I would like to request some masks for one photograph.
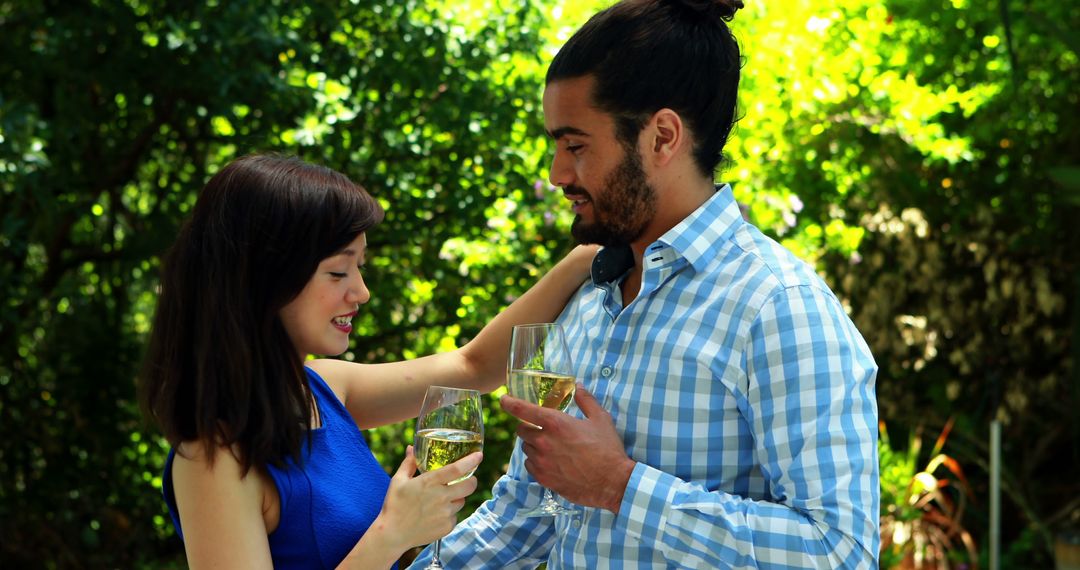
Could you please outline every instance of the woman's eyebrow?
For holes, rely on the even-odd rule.
[[[347,247],[331,255],[330,257],[359,257],[361,264],[364,264],[366,261],[366,248],[361,250],[359,254],[355,250],[350,247]]]

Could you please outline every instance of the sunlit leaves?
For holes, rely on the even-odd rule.
[[[0,6],[0,76],[5,78],[0,114],[0,425],[11,434],[0,454],[0,526],[15,508],[36,518],[6,531],[7,543],[50,554],[76,544],[82,565],[122,566],[164,544],[172,529],[157,494],[164,443],[135,426],[132,382],[156,297],[158,261],[207,178],[236,156],[263,149],[294,153],[345,172],[368,188],[388,212],[386,222],[370,231],[366,278],[373,297],[356,319],[356,339],[344,358],[370,362],[429,354],[462,345],[502,307],[524,291],[567,248],[571,211],[547,179],[550,153],[540,117],[543,72],[555,51],[586,18],[611,0],[510,2],[504,0],[297,2],[128,1],[77,3],[9,2]],[[1014,463],[1030,470],[1017,481],[1044,481],[1038,449],[1062,451],[1050,410],[1066,406],[1075,279],[1077,261],[1077,77],[1077,7],[1063,2],[1002,3],[1011,16],[1007,30],[1000,8],[958,0],[841,0],[832,2],[748,2],[732,24],[745,58],[739,116],[718,180],[731,183],[753,221],[822,270],[867,338],[882,369],[878,385],[882,415],[961,413],[958,430],[975,434],[989,413],[1009,421],[1018,441],[1048,438]],[[412,434],[409,422],[368,432],[372,450],[392,470]],[[504,457],[513,443],[513,427],[489,398],[488,457]],[[504,466],[493,460],[480,467],[484,490]],[[996,376],[1002,404],[995,412],[984,394]],[[51,469],[71,460],[78,473]]]
[[[733,26],[746,58],[742,96],[743,117],[728,149],[737,168],[727,171],[725,179],[746,184],[736,185],[737,198],[751,204],[751,211],[760,225],[786,235],[791,224],[782,211],[770,214],[769,195],[810,194],[807,229],[815,223],[852,224],[854,219],[833,220],[827,204],[868,197],[863,150],[870,141],[850,134],[865,132],[880,138],[896,137],[899,143],[922,155],[927,164],[937,160],[952,164],[977,160],[970,136],[954,132],[950,115],[972,116],[980,107],[1000,93],[1001,84],[945,85],[922,82],[912,71],[913,52],[904,40],[929,31],[910,22],[901,24],[892,8],[878,1],[852,0],[828,6],[812,2],[789,2],[782,11],[766,5],[750,5],[747,18],[738,19]],[[857,247],[857,232],[846,232],[844,239],[815,242],[812,233],[794,239],[812,259],[819,248],[850,252]]]

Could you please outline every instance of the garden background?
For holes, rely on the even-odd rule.
[[[413,357],[460,346],[569,248],[570,210],[546,180],[550,148],[541,128],[542,75],[556,48],[602,3],[553,0],[191,0],[0,0],[0,537],[0,567],[90,568],[183,566],[183,554],[160,497],[160,472],[168,446],[140,418],[132,395],[152,313],[159,260],[206,179],[229,160],[252,151],[282,150],[345,172],[368,188],[387,208],[387,221],[369,234],[368,282],[373,296],[360,315],[348,359],[371,362]],[[1002,567],[1051,568],[1054,538],[1080,520],[1080,384],[1077,380],[1080,271],[1080,6],[1074,0],[836,0],[749,0],[732,25],[745,56],[740,115],[719,180],[731,183],[753,222],[815,265],[844,301],[879,361],[878,396],[883,427],[882,466],[883,568],[946,557],[955,566],[987,563],[989,540],[989,424],[995,418],[1002,424]],[[480,489],[487,489],[505,467],[514,426],[490,398]],[[387,469],[397,466],[413,427],[408,422],[369,432],[371,446]],[[478,491],[466,512],[486,496]]]

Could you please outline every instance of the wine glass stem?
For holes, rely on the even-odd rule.
[[[443,568],[440,558],[440,552],[441,540],[437,539],[434,545],[433,553],[431,562],[425,570],[434,570]]]

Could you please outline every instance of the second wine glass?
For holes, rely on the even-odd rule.
[[[572,361],[561,325],[554,323],[533,324],[513,326],[508,367],[507,387],[509,395],[545,407],[565,411],[573,399],[576,383]],[[526,517],[549,516],[575,513],[579,510],[561,505],[549,489],[545,488],[540,505],[518,514]]]
[[[418,467],[421,472],[432,471],[441,468],[483,448],[483,421],[480,395],[479,391],[438,386],[430,386],[427,391],[415,426],[415,448]],[[441,542],[436,540],[431,561],[425,570],[436,570],[444,568],[439,558]],[[472,471],[450,483],[457,483],[471,476]]]

